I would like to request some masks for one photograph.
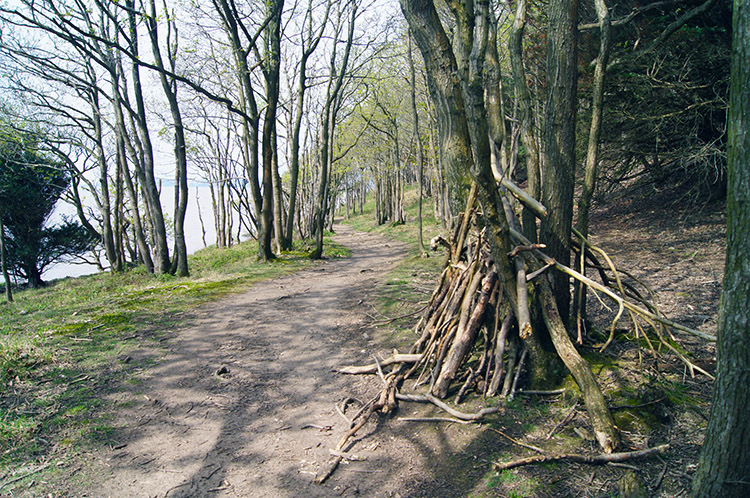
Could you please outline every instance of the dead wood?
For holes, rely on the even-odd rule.
[[[545,451],[538,447],[521,442],[513,438],[501,431],[497,429],[490,427],[490,430],[499,434],[515,444],[526,448],[541,454],[545,454]]]
[[[451,383],[454,379],[460,366],[473,347],[475,339],[483,318],[497,279],[497,273],[493,271],[484,277],[480,296],[468,321],[462,329],[459,324],[459,329],[446,359],[445,365],[441,370],[432,392],[441,399],[446,397]],[[470,304],[462,308],[462,316],[468,313]],[[468,293],[463,302],[470,302],[472,296]]]
[[[690,369],[703,372],[676,349],[669,334],[670,327],[709,339],[714,337],[670,322],[652,302],[653,294],[650,288],[617,267],[607,254],[581,237],[578,248],[586,255],[580,272],[559,263],[542,252],[544,244],[532,244],[523,235],[512,207],[506,198],[503,207],[516,248],[504,250],[515,273],[499,278],[485,236],[487,232],[473,225],[480,216],[475,215],[476,189],[474,184],[467,206],[449,240],[437,237],[433,242],[446,248],[447,257],[441,275],[415,328],[418,338],[406,355],[395,352],[392,356],[369,365],[341,367],[337,371],[349,374],[374,373],[379,375],[384,385],[378,397],[351,419],[350,430],[333,452],[343,453],[351,438],[374,413],[390,413],[400,401],[431,403],[455,418],[435,417],[403,420],[425,421],[472,422],[502,411],[501,406],[483,408],[475,413],[465,413],[440,400],[457,391],[455,402],[460,403],[471,390],[482,396],[525,394],[553,395],[562,391],[517,391],[526,356],[535,354],[527,342],[538,339],[532,328],[530,305],[538,306],[543,325],[549,332],[555,350],[580,387],[596,440],[604,452],[603,456],[590,457],[581,455],[545,455],[510,463],[511,467],[544,461],[567,460],[596,464],[638,458],[641,452],[613,453],[619,442],[619,435],[597,381],[588,364],[578,352],[560,318],[546,274],[552,268],[573,278],[594,291],[595,297],[606,296],[616,304],[618,312],[611,325],[606,346],[611,342],[619,319],[626,314],[637,338],[643,337],[655,355],[654,345],[662,344],[683,360]],[[399,391],[402,381],[414,377],[414,389],[429,384],[428,394],[404,394]],[[340,461],[335,459],[319,475],[315,482],[323,482]],[[578,403],[550,433],[548,438],[574,416]],[[585,276],[586,267],[595,268],[602,284]],[[535,288],[535,302],[529,303],[529,292]],[[384,373],[383,367],[396,365],[390,373]]]
[[[605,453],[612,453],[619,443],[619,436],[603,395],[587,361],[582,358],[571,341],[559,315],[549,282],[544,278],[539,281],[538,287],[542,303],[542,314],[554,346],[558,354],[570,371],[582,391],[586,407],[589,414],[597,441]]]
[[[400,354],[396,353],[387,358],[379,361],[379,365],[383,367],[398,363],[413,363],[417,362],[422,358],[422,354]],[[336,369],[339,373],[356,375],[357,374],[372,374],[377,372],[378,368],[378,362],[361,366],[347,366]]]
[[[471,424],[472,421],[446,417],[400,417],[396,420],[402,421],[423,422],[445,422],[463,424]]]
[[[630,452],[612,453],[595,455],[567,454],[554,454],[536,455],[504,463],[496,463],[492,465],[495,470],[506,470],[526,465],[547,462],[570,461],[570,462],[595,465],[602,465],[614,462],[621,462],[645,458],[655,455],[663,453],[670,447],[669,443],[652,448]]]
[[[431,403],[445,411],[452,416],[462,420],[476,421],[482,419],[484,416],[497,413],[503,410],[503,406],[488,407],[484,408],[477,412],[473,413],[465,413],[454,409],[430,394],[422,395],[415,395],[396,393],[396,399],[404,401],[409,401],[427,403]]]
[[[515,375],[514,375],[511,389],[508,397],[511,401],[514,398],[517,388],[518,383],[522,370],[525,359],[528,354],[528,349],[524,348],[522,352],[521,356],[519,360]]]
[[[497,393],[499,386],[504,374],[503,360],[505,349],[505,343],[512,324],[513,316],[509,311],[503,322],[499,332],[496,332],[496,339],[494,360],[495,366],[494,372],[488,388],[486,392],[487,396],[493,396]],[[500,314],[497,312],[496,316]]]
[[[565,417],[564,417],[562,421],[555,425],[545,438],[545,440],[549,440],[554,434],[558,430],[571,420],[575,414],[578,407],[578,400],[574,405]]]

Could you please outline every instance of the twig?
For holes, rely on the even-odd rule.
[[[377,358],[378,357],[373,356],[374,359],[376,363],[377,371],[378,375],[386,387],[388,385],[384,375],[380,364]]]
[[[426,309],[428,305],[425,305],[415,311],[402,315],[389,319],[372,322],[372,325],[376,326],[385,325],[401,319],[410,317],[419,313]]]
[[[656,447],[638,451],[595,455],[594,456],[575,454],[567,454],[557,455],[553,454],[532,456],[509,462],[492,464],[495,470],[504,470],[526,465],[545,462],[567,461],[595,465],[603,465],[612,462],[619,462],[645,458],[665,452],[671,445],[665,444]]]
[[[572,408],[564,418],[561,422],[554,426],[550,432],[544,440],[549,440],[557,430],[566,424],[573,416],[578,406],[578,402],[576,402]]]
[[[79,376],[69,382],[69,385],[75,384],[89,379],[90,378],[89,376],[84,374],[84,375]]]
[[[344,452],[340,452],[335,450],[329,450],[329,453],[333,456],[349,461],[365,461],[366,459],[365,457],[361,457],[357,455],[348,454]]]
[[[663,461],[664,465],[662,470],[659,475],[657,479],[651,488],[651,492],[657,491],[660,486],[665,476],[667,471],[668,463],[660,458],[659,459]]]
[[[456,418],[442,417],[401,417],[396,420],[402,421],[421,422],[446,422],[462,424],[470,424],[474,421],[466,420],[461,420]]]
[[[394,354],[383,360],[379,361],[380,366],[383,367],[396,363],[413,363],[418,361],[422,358],[422,354]],[[339,373],[350,374],[365,374],[376,373],[378,367],[377,363],[361,366],[349,366],[336,369]]]
[[[543,455],[546,455],[546,452],[542,449],[535,446],[523,443],[511,437],[499,430],[491,427],[489,429],[499,434],[515,444],[532,450]]]
[[[521,373],[525,358],[526,358],[528,351],[525,347],[519,361],[516,372],[513,382],[509,397],[509,400],[512,400],[514,398],[518,381],[520,377],[520,373]]]
[[[527,282],[531,281],[546,271],[550,268],[551,268],[555,265],[552,263],[548,263],[539,269],[533,272],[526,275],[526,278]]]
[[[665,399],[660,397],[659,399],[644,403],[636,405],[619,405],[611,407],[610,406],[610,410],[629,409],[643,408],[644,407],[659,403]]]
[[[354,424],[354,422],[345,415],[345,411],[346,407],[349,402],[349,401],[353,401],[353,398],[347,398],[342,402],[342,406],[340,407],[336,404],[336,409],[340,416],[347,422],[348,426],[348,428],[351,428]]]
[[[609,466],[623,468],[635,471],[641,470],[637,467],[632,465],[622,463],[614,462],[608,462],[607,465]]]
[[[529,252],[534,250],[545,249],[547,245],[543,244],[530,244],[525,246],[521,245],[515,246],[513,250],[508,253],[508,257],[513,257],[517,256],[521,252]]]

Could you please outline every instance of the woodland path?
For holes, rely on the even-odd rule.
[[[337,413],[336,406],[349,396],[365,401],[378,392],[379,381],[371,376],[354,378],[331,371],[336,366],[370,361],[377,348],[368,324],[373,289],[406,253],[404,246],[339,225],[336,240],[352,249],[351,258],[324,262],[309,270],[252,286],[248,291],[198,308],[188,328],[176,331],[160,353],[144,348],[132,354],[134,362],[147,362],[139,381],[111,396],[120,407],[116,422],[116,441],[110,453],[101,456],[104,472],[86,487],[91,496],[132,497],[256,497],[411,496],[404,483],[424,480],[425,470],[434,454],[415,437],[416,427],[397,423],[395,432],[383,423],[377,432],[357,443],[351,452],[368,460],[343,465],[322,485],[312,484],[316,472],[331,458],[329,452],[349,429],[345,420]],[[376,424],[371,423],[360,436],[369,436]],[[360,407],[354,403],[348,408],[350,416]]]

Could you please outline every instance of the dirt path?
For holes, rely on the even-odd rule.
[[[379,387],[375,379],[351,378],[332,372],[332,367],[364,361],[375,352],[368,340],[369,294],[390,268],[405,255],[405,247],[339,225],[337,241],[351,248],[352,258],[328,262],[304,272],[253,286],[249,291],[200,308],[192,325],[165,343],[166,354],[154,358],[130,392],[117,392],[112,400],[122,406],[116,425],[119,440],[110,454],[103,457],[111,473],[89,487],[93,496],[132,497],[198,496],[237,497],[396,496],[404,478],[420,470],[414,466],[415,449],[407,450],[393,435],[367,439],[353,450],[369,460],[347,464],[323,485],[311,484],[315,474],[330,457],[329,453],[349,427],[335,408],[348,395],[366,401]],[[133,355],[134,360],[142,360],[155,354],[145,349]]]

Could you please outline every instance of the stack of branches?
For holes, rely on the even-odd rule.
[[[455,394],[455,402],[460,403],[471,390],[484,397],[514,395],[528,350],[525,346],[532,331],[528,300],[528,286],[535,284],[543,319],[558,354],[580,387],[596,438],[605,453],[612,453],[619,443],[619,437],[605,400],[588,363],[581,357],[557,313],[551,289],[545,273],[553,268],[570,276],[577,282],[577,293],[589,288],[601,301],[604,294],[617,305],[617,312],[601,351],[612,343],[618,322],[626,312],[635,338],[644,340],[655,357],[662,347],[672,351],[687,367],[692,375],[696,371],[711,377],[674,346],[678,342],[669,329],[679,330],[712,341],[715,337],[672,322],[660,312],[653,300],[653,292],[633,275],[617,269],[606,253],[577,232],[574,248],[585,255],[579,271],[561,264],[543,252],[544,245],[530,243],[511,222],[516,220],[506,205],[512,239],[517,245],[508,256],[517,274],[517,302],[508,303],[483,230],[474,228],[475,198],[471,194],[466,212],[462,215],[450,241],[438,236],[431,243],[432,250],[442,245],[446,250],[446,260],[438,283],[415,329],[419,337],[406,355],[398,353],[369,365],[339,368],[339,372],[350,374],[377,373],[384,384],[382,392],[367,404],[350,423],[350,430],[333,452],[335,456],[332,466],[317,478],[321,483],[340,461],[351,438],[374,412],[389,413],[396,409],[399,400],[429,402],[449,413],[455,421],[474,421],[503,409],[497,404],[474,413],[461,412],[440,400]],[[413,390],[429,384],[426,394],[402,394],[400,390],[407,379],[414,379]],[[601,282],[585,276],[585,267],[594,268]],[[524,391],[528,393],[555,393],[560,391]],[[392,365],[392,369],[386,374],[383,369]],[[578,343],[583,343],[579,328]]]

